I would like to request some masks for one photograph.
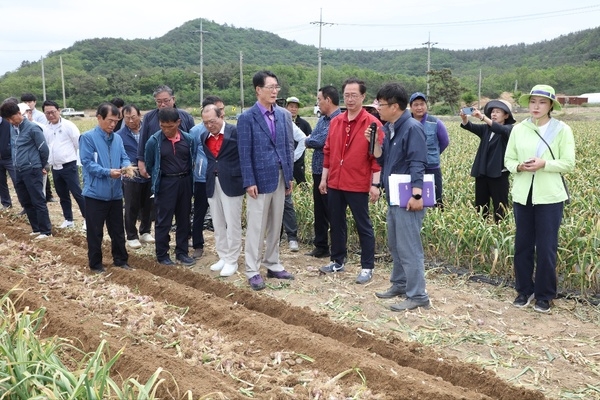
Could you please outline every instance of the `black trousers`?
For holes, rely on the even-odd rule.
[[[78,205],[82,215],[85,219],[85,206],[79,179],[79,170],[75,160],[63,165],[63,168],[59,170],[52,169],[52,174],[56,192],[59,197],[64,219],[68,221],[73,221],[73,216],[71,196],[72,195]],[[49,187],[49,179],[47,182],[47,187]]]
[[[169,233],[172,225],[173,216],[177,225],[176,232],[176,245],[175,252],[176,256],[182,254],[188,255],[188,238],[190,230],[190,222],[192,191],[192,179],[189,175],[182,177],[169,177],[165,176],[161,177],[158,190],[155,196],[155,209],[156,213],[155,230],[155,242],[156,256],[158,261],[162,261],[169,257],[169,247],[170,237]]]
[[[125,229],[127,240],[139,239],[138,230],[136,226],[138,217],[140,218],[139,234],[151,233],[151,218],[153,207],[153,202],[151,188],[152,183],[150,181],[146,182],[139,182],[128,180],[123,180],[124,204],[124,213]]]
[[[347,232],[346,209],[349,207],[355,221],[361,249],[361,265],[362,269],[374,269],[375,239],[372,224],[369,215],[369,194],[365,193],[344,191],[328,188],[328,201],[331,226],[331,260],[341,264],[345,262],[347,255]]]
[[[194,210],[192,226],[192,243],[194,249],[203,248],[204,244],[203,230],[204,228],[204,220],[209,206],[206,193],[206,182],[194,182],[194,195],[193,210]]]
[[[528,296],[533,293],[536,300],[553,300],[557,294],[557,279],[556,270],[559,230],[563,214],[563,203],[543,204],[532,205],[530,193],[527,205],[513,203],[514,214],[516,226],[514,260],[515,286],[517,293]]]
[[[481,177],[476,178],[475,185],[475,205],[478,212],[481,212],[483,217],[487,218],[489,211],[490,198],[493,205],[494,215],[494,219],[496,223],[503,219],[506,213],[506,208],[508,207],[509,195],[509,172],[505,171],[499,178]]]
[[[123,203],[122,199],[109,201],[100,200],[84,196],[86,213],[86,222],[87,226],[86,233],[88,248],[88,253],[89,267],[92,269],[98,269],[102,268],[102,242],[104,230],[104,223],[106,223],[107,230],[111,240],[111,249],[114,266],[120,266],[126,264],[128,260],[128,255],[125,245],[125,240],[123,216]]]
[[[313,197],[314,219],[313,225],[314,229],[314,239],[313,243],[316,248],[329,250],[329,229],[330,223],[328,205],[328,198],[327,194],[324,195],[319,192],[319,186],[322,176],[321,174],[313,174]]]

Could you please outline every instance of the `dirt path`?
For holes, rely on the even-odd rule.
[[[0,261],[4,277],[0,283],[3,294],[15,286],[25,290],[20,305],[47,308],[47,324],[42,334],[71,338],[86,351],[93,351],[106,338],[112,352],[126,348],[114,374],[146,379],[160,366],[172,376],[162,387],[165,398],[180,398],[188,389],[197,398],[244,398],[251,395],[264,399],[339,399],[351,397],[365,399],[544,399],[544,393],[557,398],[561,387],[582,388],[595,383],[595,340],[597,325],[592,309],[577,319],[582,307],[565,300],[550,317],[509,307],[509,290],[470,283],[449,275],[429,271],[432,310],[397,314],[386,311],[388,302],[375,299],[373,293],[387,286],[388,271],[380,267],[373,282],[365,286],[354,285],[354,274],[349,272],[338,277],[320,277],[316,271],[322,261],[283,251],[284,265],[298,277],[292,282],[270,281],[267,289],[257,294],[248,288],[242,273],[223,280],[207,269],[215,259],[210,248],[211,238],[208,233],[206,255],[193,269],[163,267],[154,262],[152,245],[130,253],[131,272],[109,267],[108,274],[98,277],[87,272],[87,252],[84,234],[77,231],[55,231],[55,237],[41,243],[32,243],[25,218],[1,213]],[[60,224],[57,203],[50,206],[54,223]],[[105,265],[110,265],[110,247],[105,245]]]

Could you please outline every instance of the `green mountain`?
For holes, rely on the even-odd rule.
[[[143,108],[153,108],[151,93],[158,84],[166,84],[175,89],[179,106],[193,107],[199,105],[200,23],[199,19],[188,22],[159,38],[130,40],[102,38],[79,41],[69,48],[50,53],[44,60],[47,98],[62,100],[59,55],[62,59],[68,105],[79,108],[94,108],[99,102],[118,96]],[[454,51],[435,48],[431,50],[431,65],[434,70],[450,69],[464,93],[477,93],[480,70],[482,75],[482,95],[492,97],[515,88],[525,90],[540,82],[553,85],[558,92],[573,95],[600,90],[600,27],[561,36],[555,39],[529,45],[522,44],[473,50]],[[203,21],[203,29],[211,33],[203,35],[203,77],[204,95],[215,94],[222,96],[229,105],[240,104],[240,61],[243,57],[244,105],[250,104],[255,100],[250,78],[258,69],[271,69],[279,76],[283,88],[280,96],[295,95],[308,105],[314,101],[317,85],[317,48],[284,39],[272,33]],[[333,84],[339,87],[345,78],[355,76],[365,79],[370,100],[382,83],[394,80],[403,82],[408,91],[425,90],[427,49],[417,48],[403,51],[364,51],[323,49],[322,84]],[[0,99],[30,91],[41,97],[42,83],[40,62],[24,62],[18,70],[0,77]]]

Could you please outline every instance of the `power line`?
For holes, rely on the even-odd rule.
[[[464,26],[497,23],[516,22],[528,20],[543,19],[549,17],[587,13],[591,10],[600,10],[600,5],[595,5],[591,6],[546,12],[518,16],[473,20],[433,23],[398,24],[385,24],[381,23],[367,24],[336,23],[336,25],[345,26],[376,27],[405,27],[409,28],[422,27],[434,27],[457,26]]]

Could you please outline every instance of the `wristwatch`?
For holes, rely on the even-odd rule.
[[[422,195],[420,194],[412,194],[412,197],[417,200],[420,200],[422,197]]]
[[[370,185],[377,188],[381,188],[381,184],[379,183],[373,183]]]

